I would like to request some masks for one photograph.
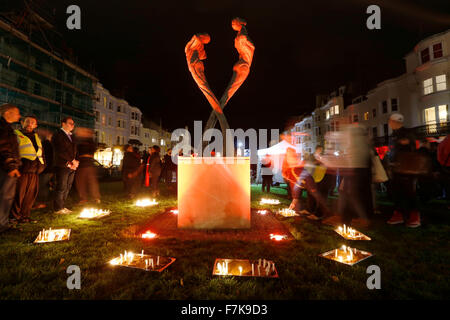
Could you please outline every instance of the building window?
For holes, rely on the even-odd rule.
[[[121,120],[118,120],[117,123],[117,127],[120,128],[121,126]]]
[[[95,141],[98,142],[98,132],[99,131],[95,130]]]
[[[447,122],[448,120],[448,105],[440,105],[438,108],[439,117],[439,121],[440,123]]]
[[[387,102],[386,100],[382,102],[382,111],[383,113],[387,113],[388,111],[388,107]]]
[[[134,120],[134,112],[132,112],[131,115],[131,119]]]
[[[373,111],[372,112],[373,118],[376,118],[377,112],[376,108],[375,108],[371,110]]]
[[[117,107],[117,112],[121,112],[121,107],[119,104]]]
[[[131,126],[131,135],[135,134],[134,133],[134,126]]]
[[[434,59],[439,58],[443,56],[442,43],[437,43],[439,44],[434,44],[433,47],[433,57]]]
[[[429,94],[433,92],[433,80],[434,79],[430,78],[423,81],[424,93],[425,95]]]
[[[328,109],[326,112],[326,119],[328,120],[330,117],[330,113]]]
[[[421,58],[422,64],[423,64],[429,61],[430,59],[429,48],[426,48],[421,51]]]
[[[335,105],[334,108],[334,114],[337,115],[339,114],[339,105]]]
[[[105,109],[107,105],[107,101],[106,97],[103,97],[103,102]]]
[[[162,138],[161,141],[160,145],[163,146],[164,146],[164,140]]]
[[[95,118],[96,122],[99,122],[100,118],[100,114],[99,111],[95,111]],[[97,131],[97,135],[98,137],[98,133]]]
[[[389,131],[388,124],[384,124],[383,127],[384,131],[384,135],[387,136],[389,135]]]
[[[112,126],[112,121],[111,117],[108,117],[108,125],[111,126]]]
[[[120,145],[120,136],[117,136],[116,144],[119,145]]]
[[[398,102],[397,98],[392,98],[391,101],[391,110],[392,112],[397,111],[398,111]]]
[[[445,90],[447,89],[446,80],[446,75],[444,74],[435,77],[436,83],[436,91],[440,91]]]
[[[364,115],[364,120],[369,120],[369,112],[365,112]]]
[[[41,85],[39,83],[35,83],[34,86],[34,88],[33,93],[37,95],[41,95]]]
[[[109,102],[109,109],[112,110],[113,109],[112,104],[112,102]]]
[[[328,110],[330,111],[330,116],[333,116],[334,114],[334,107],[332,107]]]
[[[68,93],[66,93],[66,97],[65,102],[66,105],[72,106],[72,94]]]
[[[426,109],[425,108],[424,113],[425,123],[428,124],[432,124],[436,123],[436,115],[434,106]]]
[[[353,122],[358,122],[358,114],[354,114],[353,117]]]
[[[101,124],[104,125],[106,124],[106,117],[107,116],[103,115],[101,117]]]
[[[372,137],[375,137],[373,138],[377,137],[377,127],[373,127],[372,130]]]

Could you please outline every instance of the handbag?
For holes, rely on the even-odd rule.
[[[372,158],[372,182],[375,183],[380,183],[388,181],[388,177],[379,157],[377,155],[373,155]]]

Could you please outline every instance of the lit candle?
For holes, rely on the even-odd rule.
[[[258,265],[258,276],[260,276],[260,265]]]
[[[342,227],[338,226],[340,227],[338,227],[339,233],[342,233],[343,230]]]
[[[159,262],[160,258],[161,257],[157,256],[157,266],[159,266]]]
[[[275,272],[275,266],[273,262],[272,265],[272,272]]]
[[[240,266],[238,267],[240,275],[242,275],[242,269],[243,271],[242,266]]]
[[[344,223],[343,229],[345,235],[346,232],[346,225]]]
[[[259,259],[258,262],[258,266],[261,266],[261,259]]]
[[[144,250],[142,250],[141,253],[141,258],[143,258],[144,252]]]
[[[343,257],[341,256],[338,257],[339,262],[343,262]]]
[[[252,276],[254,276],[254,264],[253,263],[251,264],[252,268]]]
[[[152,270],[154,267],[154,263],[153,259],[154,258],[150,259],[150,263]]]
[[[145,267],[147,270],[148,266],[148,259],[145,259]]]
[[[124,255],[120,254],[120,264],[124,263],[123,262],[123,256]]]

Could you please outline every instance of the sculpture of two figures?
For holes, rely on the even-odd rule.
[[[229,126],[224,114],[223,110],[228,102],[245,80],[249,74],[255,47],[249,38],[247,33],[245,20],[236,17],[232,21],[232,28],[238,33],[235,39],[235,47],[239,54],[239,59],[233,67],[233,74],[231,80],[219,101],[212,91],[207,81],[202,60],[206,60],[206,54],[204,45],[210,43],[210,36],[205,33],[195,34],[185,47],[185,51],[188,67],[195,81],[203,93],[213,109],[211,114],[205,127],[205,131],[215,127],[217,119],[222,129],[222,135],[225,140],[226,134],[226,130]]]

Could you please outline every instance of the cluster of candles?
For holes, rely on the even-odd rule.
[[[257,213],[259,213],[261,215],[266,215],[268,211],[266,210],[258,210]]]
[[[127,252],[126,249],[123,254],[120,254],[120,257],[112,259],[110,262],[111,265],[131,265],[136,257],[142,259],[144,259],[144,254],[144,250],[142,250],[140,256],[139,254],[135,255],[135,254],[131,252]],[[145,269],[147,269],[150,267],[153,269],[155,266],[153,257],[149,259],[145,259],[144,261],[145,263]],[[159,266],[160,262],[160,256],[157,256],[156,261],[156,266]]]
[[[270,234],[270,239],[273,240],[279,241],[284,240],[288,239],[287,238],[287,235],[286,235]]]
[[[147,232],[143,233],[141,237],[144,239],[152,239],[156,237],[157,235],[154,233],[150,231],[145,231]]]
[[[105,210],[92,208],[85,208],[81,213],[79,217],[80,218],[88,218],[86,219],[94,218],[102,216],[105,216],[110,214],[110,212],[109,210]]]
[[[48,230],[44,229],[40,231],[38,236],[35,241],[36,242],[46,242],[59,241],[63,240],[66,235],[68,239],[69,232],[70,234],[70,229],[56,229],[52,230],[50,227]]]
[[[170,212],[176,215],[178,215],[179,212],[178,209],[173,209],[171,210],[170,211]]]
[[[278,213],[283,216],[286,217],[300,216],[294,211],[296,210],[292,210],[288,208],[285,208],[280,210],[279,209]]]
[[[334,259],[342,263],[342,262],[349,263],[353,262],[354,258],[354,255],[356,255],[356,250],[354,247],[353,249],[344,245],[341,248],[341,250],[337,249],[333,250],[335,251]]]
[[[156,205],[158,204],[155,199],[149,200],[151,199],[141,199],[136,201],[136,206],[144,207]]]
[[[257,266],[258,276],[261,276],[261,269],[263,269],[266,275],[267,276],[268,276],[272,268],[272,272],[275,272],[275,264],[272,262],[270,262],[265,259],[259,259],[258,262]],[[255,274],[255,267],[254,263],[251,264],[252,268],[252,276],[256,275]]]
[[[280,204],[280,201],[276,199],[270,199],[262,198],[260,202],[261,205],[266,204],[275,205]]]
[[[371,240],[370,238],[356,230],[350,227],[348,227],[344,224],[342,228],[340,225],[336,231],[341,235],[346,238],[354,240]]]

